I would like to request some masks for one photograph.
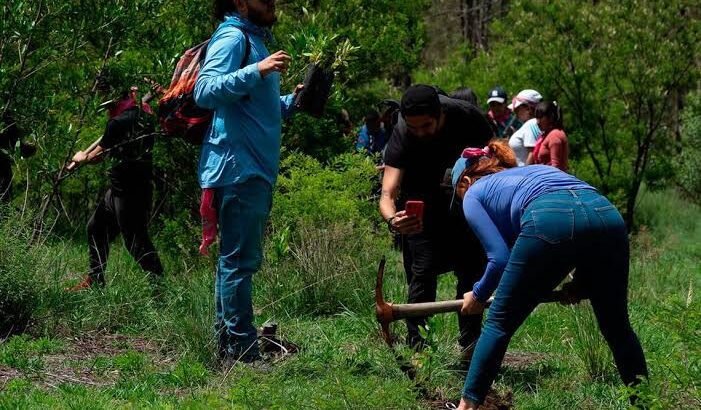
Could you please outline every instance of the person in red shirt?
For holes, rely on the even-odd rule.
[[[535,164],[542,164],[552,166],[566,172],[568,171],[568,157],[569,153],[568,140],[564,130],[562,114],[560,106],[555,101],[543,101],[536,106],[535,115],[537,122],[542,134],[534,149],[533,160]]]

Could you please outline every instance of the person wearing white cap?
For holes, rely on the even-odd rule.
[[[535,106],[542,100],[542,96],[538,91],[530,89],[525,89],[518,93],[513,99],[508,108],[514,112],[518,119],[524,124],[509,138],[509,145],[515,152],[518,166],[523,166],[528,164],[533,151],[538,137],[541,133],[536,120],[534,117]]]

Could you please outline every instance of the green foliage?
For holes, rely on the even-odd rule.
[[[10,333],[22,332],[29,323],[36,309],[40,290],[40,282],[38,278],[36,249],[30,246],[28,233],[19,222],[19,215],[11,213],[0,204],[0,243],[2,247],[0,254],[0,338]],[[3,211],[7,211],[7,215],[3,216]]]
[[[105,166],[83,168],[56,187],[54,183],[61,167],[76,150],[85,148],[103,132],[106,118],[96,110],[102,99],[92,91],[95,75],[104,67],[122,77],[121,85],[141,84],[141,78],[148,77],[165,85],[169,83],[176,61],[183,51],[210,36],[216,24],[210,17],[211,1],[163,0],[111,1],[82,0],[78,1],[4,2],[0,9],[0,110],[9,107],[30,139],[35,139],[40,150],[34,158],[16,164],[15,184],[29,187],[27,200],[41,210],[42,216],[61,216],[55,232],[72,233],[78,228],[71,223],[87,220],[100,191],[106,187]],[[348,108],[353,117],[360,117],[389,92],[389,82],[407,76],[418,64],[423,34],[420,14],[428,3],[424,0],[414,0],[402,2],[358,0],[318,1],[294,0],[278,6],[279,21],[274,30],[278,42],[269,45],[270,50],[285,49],[294,57],[281,89],[288,92],[303,79],[306,66],[312,62],[327,62],[337,73],[326,116],[319,120],[300,114],[285,126],[283,141],[290,149],[303,151],[325,161],[350,149],[350,142],[343,139],[335,118],[342,107]],[[189,212],[196,217],[198,190],[196,178],[197,149],[177,141],[159,140],[155,152],[156,194],[155,221],[177,221]],[[369,83],[379,84],[369,93],[364,87]],[[183,231],[175,237],[188,236]]]
[[[380,221],[375,203],[371,198],[372,190],[377,177],[377,172],[371,159],[357,154],[343,154],[324,166],[314,158],[301,154],[292,153],[283,160],[271,218],[269,239],[266,247],[268,256],[260,276],[259,296],[264,306],[269,306],[278,312],[289,314],[293,312],[315,314],[337,313],[347,309],[354,311],[364,311],[368,306],[365,299],[372,290],[372,275],[382,252],[389,247],[385,239],[374,234],[374,226]]]
[[[35,372],[41,370],[44,365],[42,356],[56,351],[60,348],[61,344],[57,341],[44,338],[33,340],[27,335],[21,335],[12,337],[0,346],[0,365],[3,365],[15,368],[24,372]]]
[[[282,229],[286,226],[294,226],[297,221],[304,220],[319,226],[335,222],[350,222],[366,226],[367,221],[380,221],[377,206],[371,198],[373,187],[378,175],[373,162],[370,158],[357,154],[344,154],[335,158],[326,167],[313,158],[302,154],[292,153],[281,162],[280,174],[274,200],[274,210],[271,218],[273,226]]]
[[[701,204],[701,92],[697,92],[689,96],[688,104],[682,115],[681,144],[681,155],[675,156],[672,162],[675,166],[677,181],[678,185],[688,199],[694,201],[698,204]]]
[[[449,90],[463,84],[474,87],[481,96],[494,84],[501,84],[514,94],[521,89],[532,88],[539,90],[546,99],[557,100],[563,108],[566,128],[570,142],[571,169],[581,178],[593,184],[625,206],[627,222],[632,225],[637,195],[642,181],[669,177],[669,165],[666,159],[675,147],[669,143],[673,96],[693,87],[698,78],[697,63],[700,55],[701,31],[694,3],[688,0],[664,1],[599,1],[595,2],[524,0],[511,3],[509,16],[493,24],[492,47],[465,64],[465,50],[459,50],[443,67],[417,74],[417,80],[435,83]]]

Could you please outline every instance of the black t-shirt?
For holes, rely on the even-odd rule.
[[[155,128],[152,117],[136,107],[134,107],[109,120],[100,145],[115,162],[109,173],[113,192],[117,194],[139,194],[151,188],[152,174],[152,156],[151,152],[154,144]]]
[[[401,204],[408,200],[424,200],[424,227],[426,231],[439,230],[446,227],[446,223],[452,223],[449,210],[452,197],[452,187],[442,185],[447,173],[466,147],[484,147],[493,136],[493,132],[485,115],[476,107],[465,101],[450,98],[440,95],[440,99],[445,119],[443,127],[434,137],[418,138],[408,133],[406,125],[401,116],[386,147],[385,156],[385,164],[404,171],[401,187]]]

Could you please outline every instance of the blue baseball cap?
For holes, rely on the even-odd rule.
[[[451,173],[451,180],[453,188],[453,193],[450,205],[450,209],[452,210],[454,204],[459,203],[459,199],[457,196],[457,192],[456,188],[460,177],[466,168],[479,161],[481,157],[475,157],[466,158],[462,157],[458,158],[453,167]]]

